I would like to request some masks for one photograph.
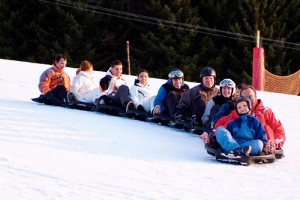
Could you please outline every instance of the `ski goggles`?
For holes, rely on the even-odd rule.
[[[183,78],[184,76],[183,72],[181,71],[173,71],[171,72],[170,72],[168,76],[170,79],[177,78]]]
[[[230,81],[228,80],[223,80],[221,84],[220,83],[220,87],[228,87],[232,88],[236,86]]]

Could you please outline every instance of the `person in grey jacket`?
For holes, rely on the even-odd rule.
[[[192,88],[188,92],[184,93],[176,107],[175,120],[178,121],[190,121],[192,125],[202,126],[201,117],[202,117],[207,104],[209,100],[218,95],[219,89],[215,87],[216,79],[216,73],[214,69],[210,67],[204,67],[200,73],[200,77],[201,83]]]

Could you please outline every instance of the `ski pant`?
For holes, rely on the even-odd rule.
[[[182,95],[181,94],[174,91],[170,91],[167,95],[166,101],[165,112],[164,110],[164,115],[171,117],[173,117],[175,115],[176,111],[176,107],[179,102],[180,99]]]
[[[250,155],[257,155],[261,153],[263,149],[263,142],[260,140],[256,139],[247,141],[242,143],[238,143],[238,139],[237,141],[236,138],[232,137],[231,133],[225,128],[222,126],[221,126],[216,129],[216,137],[217,141],[221,146],[225,153],[230,153],[228,152],[232,151],[237,148],[242,148],[245,146],[251,146],[252,148]]]
[[[154,106],[154,102],[155,96],[151,96],[153,97],[148,98],[146,101],[141,104],[146,112],[151,112],[153,110]],[[138,105],[137,103],[136,107]]]
[[[64,85],[58,85],[58,86],[54,88],[54,89],[47,93],[48,96],[56,98],[60,101],[66,103],[67,101],[67,91]]]
[[[126,108],[127,105],[129,101],[131,101],[129,93],[129,89],[128,86],[124,85],[121,85],[118,89],[116,93],[113,95],[109,95],[109,96],[112,100],[112,104],[116,106],[120,106],[121,107]]]

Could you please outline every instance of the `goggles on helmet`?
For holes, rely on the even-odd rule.
[[[222,87],[224,87],[235,88],[235,84],[232,80],[226,79],[225,79],[221,81],[219,86]]]
[[[168,76],[170,80],[171,79],[178,78],[183,78],[184,76],[183,72],[179,70],[174,70],[176,71],[171,71]]]

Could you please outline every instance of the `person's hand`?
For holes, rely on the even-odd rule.
[[[202,137],[202,139],[205,144],[209,144],[210,143],[210,139],[208,133],[207,132],[203,132]]]
[[[270,154],[274,154],[275,152],[275,143],[273,141],[269,140],[265,146],[264,149],[265,149],[265,153]]]
[[[275,139],[275,141],[276,149],[280,148],[279,145],[283,140],[282,138],[278,139]]]

